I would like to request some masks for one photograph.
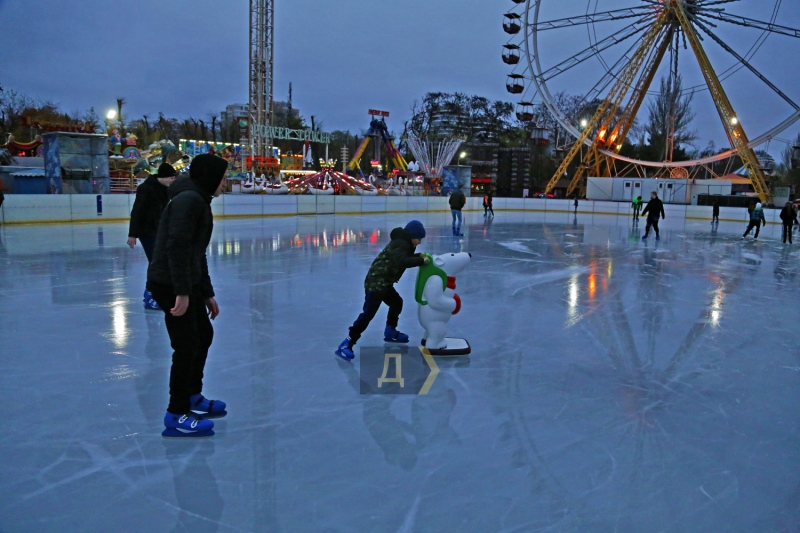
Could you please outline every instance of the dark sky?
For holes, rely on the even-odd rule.
[[[120,95],[126,97],[128,116],[155,115],[206,117],[223,109],[226,104],[247,102],[248,2],[244,0],[139,0],[119,3],[106,0],[0,0],[0,85],[32,96],[56,100],[66,111],[94,106],[102,116]],[[390,129],[401,129],[412,102],[428,91],[462,91],[515,102],[503,87],[509,68],[500,61],[501,46],[508,40],[501,27],[503,13],[514,6],[510,0],[276,0],[275,73],[275,99],[285,101],[290,80],[294,87],[294,104],[307,119],[314,114],[326,130],[366,128],[369,107],[391,111]],[[800,39],[770,38],[764,52],[755,57],[768,70],[772,69],[785,80],[797,80]],[[737,111],[762,118],[767,113],[758,103],[760,91],[741,92]],[[701,134],[700,149],[711,138],[725,144],[717,119],[705,114],[697,128]],[[550,15],[585,13],[587,0],[551,0]],[[773,0],[742,0],[740,10],[767,20]],[[782,23],[800,28],[800,1],[783,0]],[[598,10],[640,5],[638,0],[600,0]],[[793,82],[781,87],[799,102],[800,93]],[[749,77],[729,80],[735,87],[749,86]],[[748,48],[752,36],[746,28],[741,48]],[[799,129],[795,126],[780,137],[793,137]],[[783,147],[773,143],[770,152],[777,153]]]

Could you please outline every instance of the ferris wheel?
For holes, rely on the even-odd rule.
[[[550,193],[576,158],[581,162],[571,177],[568,195],[582,184],[584,176],[616,176],[619,166],[650,167],[675,176],[689,176],[688,170],[738,156],[745,166],[757,194],[764,202],[770,195],[754,147],[769,141],[800,119],[800,107],[784,89],[796,86],[786,65],[794,62],[800,33],[800,15],[781,13],[782,0],[512,0],[515,5],[505,16],[503,28],[511,37],[503,51],[503,62],[514,67],[506,82],[508,92],[521,96],[517,117],[531,121],[533,102],[541,101],[563,130],[577,140],[564,153],[563,161],[545,190]],[[620,153],[638,123],[636,117],[656,104],[659,93],[657,78],[676,90],[670,105],[690,96],[696,116],[693,124],[679,127],[718,125],[725,134],[731,150],[686,161],[672,161],[675,148],[675,109],[669,109],[662,160],[630,158]],[[558,100],[566,92],[580,98],[570,117]]]

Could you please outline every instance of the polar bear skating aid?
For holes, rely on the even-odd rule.
[[[467,340],[446,338],[447,324],[452,316],[460,311],[461,301],[455,291],[456,276],[468,265],[471,259],[471,254],[463,252],[430,256],[432,261],[418,270],[415,298],[418,304],[418,315],[420,323],[425,330],[422,343],[432,355],[465,355],[471,352]]]

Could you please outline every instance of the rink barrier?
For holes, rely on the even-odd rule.
[[[284,195],[280,196],[227,194],[212,201],[212,211],[217,218],[247,218],[328,214],[351,215],[374,214],[449,212],[448,199],[442,197],[346,196]],[[135,196],[122,194],[101,195],[101,201],[97,202],[97,195],[30,195],[8,194],[0,211],[0,223],[5,224],[43,224],[109,222],[127,222]],[[538,212],[570,215],[574,213],[573,200],[530,198],[494,198],[493,209],[499,212]],[[620,216],[632,216],[629,202],[579,200],[577,215]],[[708,206],[665,204],[666,218],[681,218],[711,221],[713,208]],[[720,207],[720,221],[747,222],[747,211],[742,208]],[[483,212],[482,197],[469,197],[464,212]],[[764,209],[767,222],[780,224],[779,209]],[[102,211],[98,213],[98,206],[102,206]]]

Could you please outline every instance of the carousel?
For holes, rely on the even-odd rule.
[[[319,195],[350,194],[368,196],[378,195],[378,189],[373,185],[367,182],[342,173],[335,170],[336,160],[327,161],[321,160],[321,171],[305,176],[301,176],[289,179],[286,183],[290,194],[310,194]]]

